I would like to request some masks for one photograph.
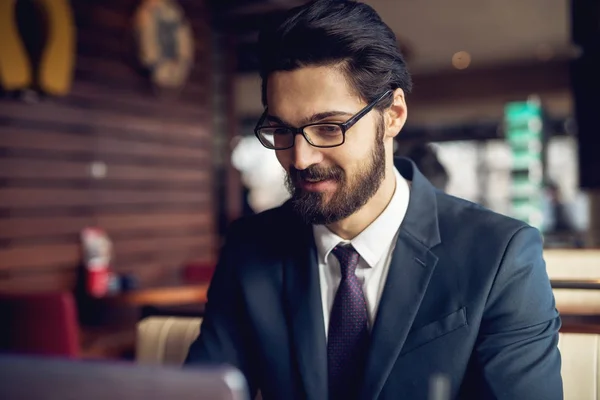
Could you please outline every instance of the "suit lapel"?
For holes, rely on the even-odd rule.
[[[419,308],[438,259],[430,250],[441,242],[438,228],[436,195],[433,187],[421,174],[410,160],[398,158],[395,163],[396,167],[405,179],[412,181],[410,199],[407,212],[401,226],[384,287],[372,333],[372,343],[366,366],[366,372],[363,385],[362,398],[367,399],[377,398],[383,387],[403,346]]]
[[[376,319],[372,332],[372,346],[367,360],[365,380],[363,387],[363,398],[368,399],[376,398],[383,387],[400,352],[417,313],[438,258],[430,252],[406,233],[400,232],[380,302]]]
[[[307,399],[322,399],[327,398],[327,363],[326,340],[325,336],[318,270],[317,256],[311,229],[309,227],[300,231],[296,240],[292,241],[288,252],[290,256],[285,263],[284,268],[285,289],[287,301],[289,322],[291,329],[291,337],[298,366]]]

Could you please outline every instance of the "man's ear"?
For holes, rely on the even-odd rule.
[[[393,100],[392,104],[385,112],[386,133],[386,137],[390,137],[392,138],[398,135],[405,123],[407,118],[407,109],[404,92],[402,89],[398,88],[393,93]]]

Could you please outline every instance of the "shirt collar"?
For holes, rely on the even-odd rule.
[[[382,213],[364,230],[351,241],[345,240],[332,232],[324,225],[313,225],[313,233],[319,259],[319,263],[326,263],[330,252],[340,243],[351,243],[361,257],[365,260],[369,267],[374,267],[389,249],[395,237],[407,211],[410,194],[408,183],[394,167],[394,174],[396,178],[396,187],[393,195],[389,203]]]

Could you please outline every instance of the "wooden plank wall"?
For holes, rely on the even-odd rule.
[[[0,99],[0,291],[24,291],[68,289],[73,287],[80,258],[79,232],[84,226],[97,225],[106,229],[115,243],[117,271],[135,274],[144,285],[170,279],[187,260],[213,261],[215,254],[215,203],[213,199],[210,30],[207,7],[202,0],[185,1],[183,5],[192,23],[196,42],[196,63],[190,81],[177,100],[163,101],[153,94],[146,77],[137,69],[131,22],[138,0],[72,0],[77,26],[77,67],[72,91],[67,97],[46,99],[31,104],[12,99]],[[104,179],[93,179],[91,169],[95,161],[107,166]]]

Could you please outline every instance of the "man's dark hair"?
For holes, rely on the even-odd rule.
[[[406,93],[410,92],[412,82],[394,33],[381,19],[374,9],[368,5],[353,1],[331,0],[316,0],[288,11],[281,16],[266,23],[259,36],[259,51],[260,72],[262,80],[262,103],[267,106],[266,89],[269,75],[276,71],[289,71],[306,66],[320,66],[339,65],[349,82],[365,102],[371,102],[386,91],[401,88]],[[379,105],[379,110],[388,107],[392,102],[391,98]]]

